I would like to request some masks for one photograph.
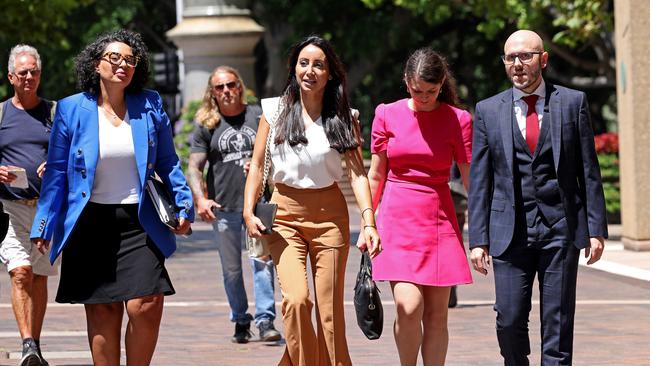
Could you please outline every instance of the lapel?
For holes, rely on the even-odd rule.
[[[500,124],[500,132],[507,164],[511,176],[513,176],[513,156],[514,152],[513,147],[513,135],[512,131],[513,115],[512,87],[503,94],[501,102],[498,106],[497,115],[497,119]]]
[[[94,172],[97,164],[99,153],[98,109],[96,96],[84,92],[84,97],[81,104],[81,112],[79,116],[79,131],[78,135],[80,138],[77,148],[83,151],[84,161],[86,169],[93,174],[88,174],[87,181],[89,185],[88,189],[93,188],[94,178]]]
[[[148,128],[150,121],[149,115],[146,111],[146,99],[141,98],[141,94],[134,95],[126,94],[126,98],[127,106],[132,133],[136,163],[140,180],[141,187],[143,187],[146,176],[149,143]]]
[[[547,84],[546,91],[546,98],[548,106],[548,111],[551,113],[545,113],[544,122],[548,116],[549,118],[549,124],[551,135],[551,139],[554,163],[556,174],[558,173],[561,149],[562,149],[562,124],[561,101],[558,90],[551,84]]]

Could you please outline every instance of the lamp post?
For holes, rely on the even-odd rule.
[[[182,20],[173,28],[166,33],[167,37],[175,43],[179,48],[183,65],[184,75],[181,87],[184,104],[197,99],[201,99],[210,73],[219,65],[226,64],[238,69],[247,85],[255,85],[253,51],[265,29],[251,18],[246,0],[184,0],[182,8]]]

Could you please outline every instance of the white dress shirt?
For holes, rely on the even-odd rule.
[[[544,80],[542,79],[540,85],[530,94],[525,93],[519,89],[513,87],[513,95],[514,111],[518,126],[525,140],[526,137],[526,117],[528,110],[528,105],[522,98],[529,95],[539,95],[539,97],[536,103],[535,107],[539,122],[539,129],[541,130],[545,101],[546,89]]]

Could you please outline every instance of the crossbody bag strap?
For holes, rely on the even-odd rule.
[[[281,97],[278,103],[278,107],[273,117],[269,123],[270,126],[268,135],[266,140],[265,149],[264,163],[263,174],[262,186],[258,195],[257,199],[261,198],[264,193],[267,184],[270,171],[271,163],[271,147],[272,131],[283,108],[283,98]]]

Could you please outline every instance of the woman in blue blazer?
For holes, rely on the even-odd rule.
[[[147,50],[139,35],[129,31],[121,30],[103,35],[83,50],[76,60],[78,82],[83,92],[59,101],[52,131],[46,170],[31,236],[39,250],[44,251],[52,242],[51,261],[62,254],[61,275],[56,302],[85,304],[88,336],[95,365],[119,365],[121,324],[125,308],[129,319],[125,337],[128,364],[149,365],[157,340],[163,305],[163,296],[175,293],[163,262],[176,248],[174,234],[187,234],[194,215],[192,198],[174,149],[169,120],[163,109],[160,96],[155,92],[142,89],[149,76]],[[144,189],[145,183],[156,172],[172,193],[179,215],[179,225],[171,230],[160,221],[153,205]]]

